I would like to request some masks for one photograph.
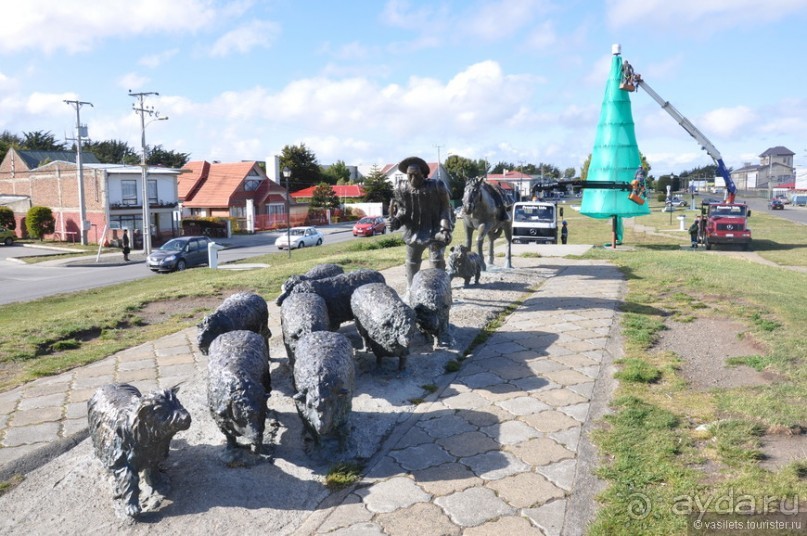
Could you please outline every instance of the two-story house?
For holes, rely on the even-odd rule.
[[[129,228],[135,241],[134,247],[141,247],[137,237],[142,235],[144,224],[142,167],[102,164],[90,153],[82,153],[82,169],[80,174],[75,153],[67,152],[29,151],[10,149],[0,166],[0,193],[28,200],[15,203],[14,210],[18,221],[17,232],[20,237],[24,235],[24,217],[31,206],[45,206],[52,209],[55,220],[55,232],[52,238],[68,241],[80,241],[82,230],[86,233],[87,243],[108,243],[116,238],[120,228]],[[175,214],[177,203],[177,176],[180,170],[149,166],[146,171],[149,226],[153,243],[157,244],[178,234],[178,226]],[[85,215],[83,225],[81,219],[82,207]],[[79,174],[83,178],[79,189]],[[79,198],[83,189],[83,199]]]

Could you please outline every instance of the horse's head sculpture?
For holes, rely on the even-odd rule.
[[[472,214],[478,200],[480,189],[484,181],[484,177],[475,177],[467,180],[465,186],[462,203],[464,213],[468,214]]]

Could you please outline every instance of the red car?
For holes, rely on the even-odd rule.
[[[386,223],[384,217],[365,217],[357,221],[352,230],[353,236],[373,236],[376,234],[386,234]]]

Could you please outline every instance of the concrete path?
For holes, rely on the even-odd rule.
[[[550,258],[519,258],[517,268],[537,270],[545,280],[485,343],[475,349],[456,374],[443,374],[435,392],[423,403],[396,419],[380,444],[370,446],[372,454],[360,483],[342,492],[306,491],[296,505],[284,508],[282,529],[267,512],[259,525],[276,534],[582,534],[593,515],[597,484],[591,475],[595,460],[587,432],[593,421],[603,413],[612,386],[609,364],[618,350],[617,310],[625,285],[619,270],[605,263]],[[196,347],[193,328],[117,354],[97,363],[51,378],[39,380],[0,395],[0,481],[15,473],[34,472],[27,480],[0,498],[0,518],[30,503],[32,511],[46,504],[61,513],[52,515],[56,527],[82,527],[82,512],[64,514],[63,494],[41,489],[61,484],[76,464],[95,470],[86,440],[86,402],[100,384],[131,381],[142,391],[169,387],[183,380],[202,385],[207,363]],[[176,534],[183,518],[176,511],[173,516],[140,528],[150,534]],[[36,527],[37,513],[25,513],[0,525],[0,531]],[[188,528],[202,528],[208,515],[222,516],[214,503],[209,509],[200,507]],[[77,445],[73,459],[55,456]],[[261,509],[250,507],[250,517],[260,519]],[[461,343],[467,345],[474,335],[465,332]],[[104,503],[92,515],[107,515]],[[318,476],[294,474],[301,481]]]

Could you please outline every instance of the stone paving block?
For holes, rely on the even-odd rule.
[[[434,439],[422,429],[417,426],[413,427],[396,443],[395,448],[399,449],[434,442]]]
[[[507,516],[494,521],[489,522],[479,526],[468,528],[463,531],[463,536],[543,536],[543,532],[536,527],[532,526],[529,520],[523,517],[511,516]]]
[[[0,414],[7,414],[14,410],[22,396],[22,389],[15,389],[5,393],[0,393]]]
[[[53,406],[45,408],[39,408],[20,411],[15,412],[11,421],[14,428],[22,426],[26,426],[35,425],[43,423],[57,422],[63,417],[63,410],[62,406]]]
[[[494,480],[515,474],[529,471],[531,467],[509,452],[499,451],[492,451],[482,454],[461,459],[460,462],[469,467],[475,475],[485,480]]]
[[[447,536],[461,534],[461,529],[452,523],[440,507],[430,503],[420,503],[407,508],[384,514],[379,514],[375,521],[384,528],[384,533],[390,536],[435,535]]]
[[[383,529],[377,524],[370,522],[362,522],[328,533],[329,536],[384,536]],[[323,534],[319,532],[316,534]]]
[[[145,359],[142,359],[126,361],[122,361],[119,363],[117,368],[118,372],[135,371],[145,369],[151,369],[153,370],[155,366],[155,362],[153,358],[149,358]]]
[[[477,427],[483,427],[516,419],[514,415],[500,407],[495,405],[491,405],[484,408],[476,410],[458,410],[456,414],[471,425]]]
[[[566,495],[563,490],[557,487],[540,474],[528,472],[486,483],[486,487],[494,490],[498,496],[514,508],[526,508],[539,506],[552,499],[562,498]]]
[[[491,402],[496,402],[501,400],[505,400],[516,397],[522,394],[522,391],[512,384],[508,383],[502,383],[490,386],[483,389],[477,389],[476,392]]]
[[[161,346],[159,347],[155,347],[154,353],[160,360],[164,357],[178,356],[187,357],[191,357],[191,352],[190,348],[188,344],[175,345],[177,346],[165,347]]]
[[[404,477],[396,477],[374,484],[367,488],[359,488],[356,493],[363,501],[368,510],[375,513],[384,513],[407,507],[419,502],[428,502],[431,497],[416,485],[411,478]]]
[[[403,475],[407,472],[390,456],[385,456],[364,475],[363,481],[372,482],[386,479],[393,476]]]
[[[557,384],[552,383],[546,378],[537,375],[535,376],[523,378],[511,381],[515,386],[524,391],[530,393],[538,391],[542,389],[547,389],[557,387]]]
[[[482,479],[474,475],[468,467],[456,462],[450,462],[441,465],[413,472],[413,476],[420,487],[428,493],[434,496],[441,496],[460,491],[469,487],[483,484]]]
[[[23,411],[41,409],[46,409],[54,407],[61,407],[65,402],[67,395],[65,390],[59,390],[59,391],[49,395],[37,396],[31,398],[25,397],[19,401],[17,411]]]
[[[17,460],[33,451],[38,445],[7,446],[1,441],[0,445],[3,445],[3,448],[0,448],[0,465],[4,465]],[[46,445],[41,443],[40,447]]]
[[[60,433],[60,437],[66,438],[80,431],[88,429],[88,420],[85,416],[84,418],[67,419],[62,422]]]
[[[177,364],[179,365],[160,366],[158,376],[159,378],[176,377],[181,377],[186,378],[195,374],[196,370],[195,366],[192,364]]]
[[[589,383],[577,384],[568,386],[567,389],[568,389],[588,399],[592,398],[595,385],[594,381]]]
[[[548,436],[564,445],[569,450],[576,452],[579,442],[581,431],[580,425],[563,430],[551,433]]]
[[[77,403],[72,403],[66,404],[64,411],[64,417],[68,419],[73,419],[82,418],[87,419],[87,406],[86,402],[79,402]]]
[[[457,380],[472,389],[479,389],[500,384],[504,381],[500,377],[492,373],[486,372],[482,372],[482,373],[471,375],[470,376],[462,375]]]
[[[448,407],[454,409],[472,409],[481,408],[489,405],[491,403],[480,395],[472,392],[468,392],[441,399],[442,403]]]
[[[92,388],[76,389],[72,389],[68,394],[69,398],[68,402],[73,403],[82,403],[86,404],[89,399],[96,393],[97,387]]]
[[[47,422],[28,426],[16,426],[6,429],[2,444],[5,447],[16,447],[26,445],[42,444],[43,446],[59,438],[60,426],[59,422]]]
[[[526,416],[521,419],[526,423],[540,432],[547,433],[556,432],[570,428],[580,426],[579,422],[563,413],[554,410],[550,410]]]
[[[116,382],[115,381],[113,373],[108,375],[104,375],[85,377],[76,377],[73,384],[73,389],[96,389],[103,385]]]
[[[532,395],[549,406],[556,407],[567,406],[588,401],[588,399],[567,388],[558,388],[560,389],[544,390]],[[544,409],[549,409],[548,407]]]
[[[461,416],[455,413],[441,413],[438,417],[423,421],[417,422],[417,428],[421,429],[431,437],[436,438],[446,437],[474,430],[473,426]]]
[[[515,420],[491,426],[482,428],[481,431],[491,436],[502,445],[513,445],[527,440],[533,438],[543,436],[542,432],[539,432],[524,422]]]
[[[517,458],[530,466],[541,466],[556,462],[565,459],[574,458],[575,454],[564,447],[551,438],[543,437],[538,437],[518,444],[505,447],[509,453],[514,454]]]
[[[549,372],[565,370],[569,368],[548,358],[543,358],[541,359],[531,359],[526,364],[529,369],[536,375],[542,376]]]
[[[365,506],[358,495],[354,494],[350,494],[326,519],[318,529],[320,533],[328,532],[360,523],[367,522],[372,519],[373,515]]]
[[[575,367],[575,370],[595,380],[599,375],[601,369],[600,365],[592,365],[594,366],[579,367]]]
[[[111,377],[114,376],[116,364],[114,358],[108,358],[102,361],[83,367],[76,368],[72,372],[72,377],[75,384],[79,379],[86,378],[94,378],[107,376]]]
[[[479,431],[473,431],[440,439],[436,442],[452,455],[459,457],[465,457],[483,453],[492,450],[498,450],[499,444],[489,436]]]
[[[565,332],[567,336],[582,340],[586,340],[590,338],[595,338],[596,334],[591,330],[583,328],[577,329]]]
[[[118,373],[116,379],[117,383],[127,383],[132,384],[139,381],[148,380],[157,380],[157,370],[153,367],[136,370],[128,371]]]
[[[463,527],[470,527],[478,525],[495,518],[516,513],[513,509],[495,495],[493,491],[485,488],[476,487],[435,499],[435,503],[443,509],[453,522]]]
[[[23,387],[24,391],[24,397],[29,399],[32,398],[51,395],[58,392],[67,392],[70,388],[72,381],[72,375],[64,374],[54,378],[42,378],[28,384]]]
[[[562,356],[552,356],[551,359],[563,365],[568,368],[575,368],[596,365],[600,362],[591,359],[585,354],[579,353],[581,354],[570,354]]]
[[[394,450],[390,454],[402,467],[410,471],[439,465],[454,460],[445,450],[435,444],[424,444],[399,450]]]
[[[548,372],[543,375],[554,382],[564,386],[572,385],[582,383],[587,383],[591,381],[591,378],[573,370],[560,370],[556,371]]]
[[[182,364],[189,364],[194,363],[195,359],[192,353],[180,353],[172,355],[159,355],[157,361],[160,366],[164,366]]]
[[[137,347],[124,350],[114,356],[119,364],[125,362],[138,361],[146,359],[154,359],[154,347],[153,343],[147,343]]]
[[[504,380],[510,380],[522,378],[532,375],[534,373],[522,362],[517,362],[510,358],[497,361],[489,360],[486,365],[488,370]]]
[[[559,499],[539,507],[531,509],[524,510],[523,514],[530,518],[533,522],[542,529],[547,536],[559,536],[562,532],[564,522],[567,499]]]
[[[581,422],[585,422],[587,416],[589,411],[590,405],[589,403],[579,403],[581,404],[572,405],[558,408],[563,412]]]
[[[530,396],[521,396],[519,397],[513,398],[498,402],[497,405],[503,408],[513,414],[519,416],[529,415],[550,409],[547,404]]]
[[[571,491],[573,486],[577,467],[577,459],[568,459],[542,466],[536,467],[536,471],[544,476],[557,486],[567,491]]]

